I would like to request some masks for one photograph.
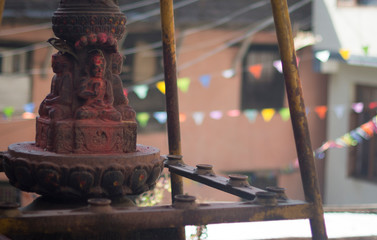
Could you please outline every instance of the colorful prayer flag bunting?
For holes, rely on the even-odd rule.
[[[362,142],[363,140],[363,139],[358,133],[356,130],[357,129],[350,131],[350,133],[349,133],[351,137],[352,138],[358,143]]]
[[[201,125],[203,123],[204,117],[204,113],[202,112],[194,112],[192,115],[193,118],[195,123],[197,124],[195,125]]]
[[[180,90],[185,93],[188,91],[189,87],[191,81],[190,78],[184,77],[186,78],[179,78],[177,81],[177,85]]]
[[[330,56],[330,51],[326,50],[322,50],[324,51],[319,51],[315,53],[315,57],[319,60],[324,63],[325,62],[327,62]]]
[[[258,111],[255,109],[247,109],[243,111],[244,114],[251,123],[255,122],[255,120],[258,114]]]
[[[340,119],[343,118],[345,109],[345,105],[341,104],[339,105],[335,105],[333,111],[334,109],[335,114],[339,120]]]
[[[364,104],[361,102],[357,102],[359,103],[354,103],[352,104],[352,108],[356,113],[360,113],[362,112],[364,108]]]
[[[212,119],[218,120],[222,118],[223,117],[223,113],[221,111],[215,110],[217,111],[211,111],[210,114],[209,114]]]
[[[181,123],[186,121],[187,117],[186,114],[182,113],[179,113],[179,120]]]
[[[320,119],[324,119],[326,115],[328,109],[327,106],[316,106],[318,107],[314,107],[316,108],[314,109],[317,114],[318,115]]]
[[[14,112],[14,108],[12,106],[8,106],[4,108],[3,111],[4,114],[6,118],[10,119],[12,116]]]
[[[159,91],[164,94],[165,94],[166,90],[165,83],[164,81],[160,81],[156,83],[156,86]]]
[[[367,45],[363,45],[365,46],[362,46],[363,51],[366,56],[368,55],[369,51],[369,46]]]
[[[283,108],[279,110],[279,113],[283,121],[286,121],[290,119],[290,112],[289,108]]]
[[[24,105],[24,111],[30,113],[34,112],[35,106],[36,105],[32,102],[30,103],[28,103]]]
[[[228,70],[224,70],[222,73],[222,76],[225,78],[232,78],[235,74],[235,70],[233,69],[226,69]]]
[[[277,61],[273,61],[273,65],[279,73],[283,73],[283,69],[281,60],[275,60]]]
[[[261,114],[263,118],[266,121],[264,122],[269,122],[275,114],[275,109],[271,108],[265,108],[267,109],[262,109]]]
[[[341,49],[340,48],[339,53],[344,60],[348,60],[350,57],[350,51],[347,49]]]
[[[249,66],[248,71],[249,69],[249,72],[255,77],[253,78],[260,79],[263,68],[263,65],[261,64],[257,64],[255,65]]]
[[[232,110],[229,110],[227,113],[228,116],[231,117],[236,117],[240,116],[241,113],[240,110],[236,109]]]
[[[305,107],[305,112],[307,116],[308,116],[310,112],[310,108],[309,107]]]
[[[211,80],[211,75],[207,74],[208,75],[203,75],[199,77],[199,80],[204,87],[208,88],[210,84]]]
[[[370,137],[372,137],[374,135],[375,129],[375,124],[371,121],[368,122],[360,126],[361,129]]]
[[[141,85],[138,85],[134,86],[133,90],[137,96],[141,99],[145,99],[149,90],[149,86],[145,84]]]
[[[165,112],[155,112],[154,111],[153,116],[160,124],[162,124],[166,123],[167,119],[167,113]]]
[[[377,108],[377,102],[373,102],[369,103],[369,109],[372,109]]]
[[[22,118],[25,119],[32,119],[36,118],[36,114],[35,114],[31,112],[25,112],[22,114]]]
[[[377,133],[377,125],[376,127],[377,116],[375,116],[369,121],[363,124],[362,125],[338,138],[334,141],[328,141],[323,144],[318,148],[315,151],[315,157],[320,159],[324,158],[324,152],[331,148],[340,148],[352,146],[355,146],[362,141],[370,139],[373,135]]]
[[[140,112],[136,114],[136,118],[142,128],[146,127],[150,118],[150,114],[146,112]]]

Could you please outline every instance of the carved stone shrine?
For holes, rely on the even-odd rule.
[[[118,51],[117,42],[124,36],[126,20],[115,0],[61,0],[59,7],[52,17],[53,29],[56,37],[47,41],[58,50],[51,58],[54,75],[52,79],[50,92],[40,104],[39,115],[36,120],[36,142],[15,143],[9,146],[8,151],[4,156],[3,165],[6,174],[11,184],[24,191],[35,192],[42,195],[54,198],[77,198],[86,199],[96,197],[118,198],[127,195],[137,195],[153,187],[163,168],[163,163],[158,149],[136,144],[137,123],[135,119],[135,111],[129,106],[127,98],[124,94],[120,74],[123,62],[123,58]]]

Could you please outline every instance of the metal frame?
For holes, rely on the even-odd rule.
[[[286,0],[271,0],[276,29],[282,62],[297,152],[306,201],[295,201],[287,199],[282,188],[270,188],[263,190],[250,186],[242,176],[235,175],[228,178],[217,176],[210,165],[187,166],[182,159],[180,133],[174,31],[173,0],[160,0],[166,88],[166,101],[169,148],[169,154],[165,161],[165,165],[171,173],[172,193],[172,205],[140,208],[114,204],[110,206],[110,201],[102,200],[89,200],[89,205],[81,203],[71,206],[55,204],[50,211],[47,203],[42,203],[43,208],[25,209],[20,209],[14,204],[1,204],[0,209],[0,234],[16,239],[27,239],[31,236],[36,239],[80,239],[84,238],[97,239],[176,239],[181,240],[185,239],[184,225],[201,225],[217,223],[243,222],[273,220],[296,219],[310,219],[313,239],[320,240],[327,239],[321,199],[310,140],[301,87],[299,78],[288,10]],[[249,202],[220,204],[196,204],[195,197],[183,195],[183,187],[182,176],[205,184],[218,189],[250,200]]]
[[[305,106],[299,76],[289,14],[286,0],[271,0],[271,3],[279,46],[286,86],[295,140],[301,175],[306,201],[313,206],[311,216],[307,216],[310,220],[313,239],[327,239],[326,230],[324,220],[322,204],[316,172],[305,110]],[[161,8],[164,53],[166,92],[166,102],[168,118],[168,129],[170,154],[172,154],[177,150],[177,155],[181,155],[180,149],[179,127],[179,115],[178,106],[175,106],[178,102],[176,82],[175,58],[174,35],[174,27],[173,0],[160,0]],[[216,184],[216,180],[212,181],[195,177],[195,170],[191,169],[180,160],[179,165],[172,163],[167,163],[166,165],[172,173],[172,192],[173,197],[177,192],[182,193],[182,179],[175,176],[181,175],[209,185],[225,191],[226,189],[219,186],[222,184]],[[179,147],[170,143],[170,141],[174,141]],[[177,111],[171,111],[172,108]]]

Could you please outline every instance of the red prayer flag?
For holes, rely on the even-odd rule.
[[[372,109],[377,108],[377,102],[373,102],[369,103],[369,108]]]
[[[248,69],[251,74],[257,79],[260,79],[263,67],[263,65],[261,64],[257,64],[255,65],[249,66],[249,69]]]
[[[316,112],[320,119],[324,119],[326,115],[327,109],[328,109],[327,106],[319,106],[315,107],[315,112]]]

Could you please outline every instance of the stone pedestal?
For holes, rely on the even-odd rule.
[[[77,198],[84,199],[96,197],[116,198],[127,195],[137,195],[153,187],[163,168],[163,163],[158,149],[136,144],[137,128],[136,115],[123,91],[122,81],[120,77],[124,57],[119,53],[117,41],[121,39],[125,32],[126,19],[114,0],[60,0],[59,7],[52,19],[54,32],[57,38],[51,38],[47,41],[58,51],[52,55],[51,64],[55,74],[51,80],[51,90],[39,106],[39,116],[36,120],[36,142],[18,143],[10,145],[7,152],[0,155],[3,160],[3,168],[11,183],[19,189],[55,198]]]
[[[38,147],[32,142],[24,142],[10,145],[8,151],[4,156],[3,164],[4,170],[11,184],[24,191],[33,192],[46,196],[54,198],[72,199],[73,198],[93,198],[98,197],[117,198],[126,195],[136,195],[144,192],[154,187],[155,183],[163,168],[163,162],[160,157],[160,153],[157,148],[140,145],[137,145],[136,151],[126,154],[122,153],[116,154],[62,154],[46,151]]]
[[[129,121],[113,122],[106,122],[99,120],[94,120],[90,121],[84,120],[63,120],[55,122],[44,118],[37,118],[36,123],[37,132],[36,141],[36,146],[46,150],[58,153],[76,153],[80,154],[113,153],[128,153],[136,151],[136,146],[137,126],[136,122]]]

